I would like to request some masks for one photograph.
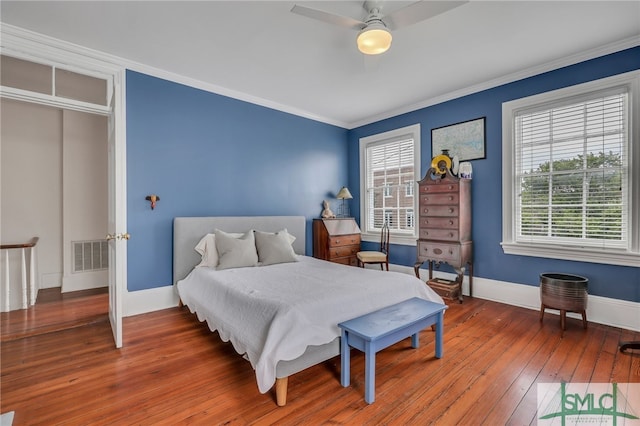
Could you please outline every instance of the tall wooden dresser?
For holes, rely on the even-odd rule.
[[[334,218],[330,219],[314,219],[313,224],[313,256],[322,259],[334,262],[353,266],[357,266],[357,259],[356,254],[360,251],[361,235],[360,229],[353,218]]]
[[[473,258],[473,243],[471,239],[471,180],[458,178],[452,175],[447,168],[443,174],[437,173],[436,169],[430,168],[419,183],[419,238],[417,242],[417,260],[414,266],[415,273],[419,278],[419,268],[424,262],[428,262],[429,272],[429,281],[433,278],[433,264],[447,263],[455,269],[457,276],[453,291],[462,303],[462,283],[466,266],[469,265],[469,292],[472,296]]]

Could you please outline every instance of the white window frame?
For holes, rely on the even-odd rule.
[[[408,224],[410,221],[413,225],[415,229],[416,224],[415,221],[415,211],[412,209],[413,210],[409,210],[407,209],[405,217],[405,220],[407,224]]]
[[[415,186],[411,184],[407,183],[406,185],[405,194],[406,197],[413,197],[414,195],[415,190]]]
[[[638,194],[640,183],[640,111],[640,71],[634,71],[615,76],[503,103],[502,110],[503,140],[502,190],[503,200],[503,212],[502,247],[505,254],[510,254],[627,266],[638,266],[640,262],[640,198]],[[585,247],[574,244],[569,245],[553,244],[546,242],[516,241],[516,196],[515,191],[518,187],[516,182],[515,165],[515,118],[518,112],[531,107],[557,104],[588,93],[621,86],[627,86],[629,93],[628,106],[629,110],[628,135],[628,192],[624,194],[627,198],[628,235],[629,247],[625,249],[606,247]]]
[[[367,174],[366,155],[366,149],[369,145],[395,142],[399,140],[412,138],[414,142],[414,185],[417,185],[417,181],[421,178],[420,161],[420,152],[421,140],[420,123],[378,134],[360,138],[359,143],[360,183],[360,218],[361,238],[363,241],[376,242],[380,242],[380,231],[373,229],[373,224],[368,223],[368,213],[366,179]],[[413,233],[405,233],[399,234],[390,229],[390,242],[395,244],[415,246],[416,244],[418,229],[414,221],[414,228]],[[413,212],[418,211],[416,203],[418,197],[414,197]]]

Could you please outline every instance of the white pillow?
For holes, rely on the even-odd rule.
[[[288,233],[286,228],[276,233],[272,233],[255,231],[255,243],[257,250],[259,260],[262,265],[269,265],[279,263],[296,262],[298,259],[291,245],[296,238]]]
[[[204,236],[194,248],[201,256],[201,262],[195,267],[204,267],[217,268],[219,261],[219,257],[215,240],[215,234],[209,233]],[[239,238],[243,236],[243,233],[231,233],[230,235],[235,238]]]
[[[265,234],[269,234],[274,235],[278,233],[282,233],[286,234],[290,244],[294,244],[293,243],[296,239],[297,238],[293,235],[288,233],[288,229],[284,228],[283,229],[277,232],[271,232],[259,231],[255,230],[254,232],[261,232]]]
[[[248,231],[240,238],[234,238],[233,235],[216,229],[215,231],[216,241],[216,246],[219,258],[217,269],[222,270],[232,268],[256,266],[258,262],[258,256],[256,250],[254,233],[253,230]]]

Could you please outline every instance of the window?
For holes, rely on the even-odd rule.
[[[408,197],[412,197],[414,193],[414,183],[412,182],[409,182],[405,183],[405,196]]]
[[[360,222],[363,241],[379,241],[380,232],[384,221],[388,222],[391,243],[414,245],[417,237],[413,216],[415,208],[414,186],[419,178],[419,169],[420,125],[417,124],[392,131],[360,139],[361,203],[361,213]]]
[[[380,227],[381,227],[386,223],[390,228],[394,226],[393,220],[395,211],[389,210],[385,210],[383,220],[380,224],[379,222]],[[377,222],[376,225],[378,225]]]
[[[411,228],[415,226],[414,221],[414,213],[412,209],[407,209],[406,216],[406,224],[407,228]]]
[[[637,265],[640,258],[638,246],[639,240],[638,199],[631,195],[639,181],[640,169],[639,153],[634,151],[631,141],[638,138],[638,124],[631,121],[631,111],[637,111],[640,80],[640,72],[634,72],[510,102],[503,104],[503,248],[505,253],[624,265]]]

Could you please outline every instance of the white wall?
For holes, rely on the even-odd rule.
[[[28,242],[34,236],[40,237],[37,248],[40,288],[60,286],[62,266],[62,111],[54,108],[3,99],[0,101],[1,117],[0,149],[1,161],[1,176],[0,235],[2,243],[7,244]],[[11,277],[19,279],[20,275],[18,262],[11,261]],[[13,294],[18,295],[20,291],[14,290]]]
[[[63,202],[63,249],[64,257],[62,287],[63,292],[73,291],[90,288],[103,287],[108,285],[108,270],[77,273],[73,273],[73,262],[72,241],[103,240],[107,233],[108,210],[107,183],[107,117],[75,111],[64,110],[63,115],[62,190]]]
[[[0,154],[1,158],[0,203],[0,237],[3,244],[27,242],[34,236],[40,237],[37,249],[38,288],[63,287],[63,291],[107,286],[107,271],[80,273],[72,273],[71,240],[82,240],[104,239],[107,229],[107,122],[105,117],[15,101],[2,99],[0,104],[1,114]],[[20,277],[19,254],[17,249],[9,264],[12,281],[11,308],[19,306],[19,281]]]

